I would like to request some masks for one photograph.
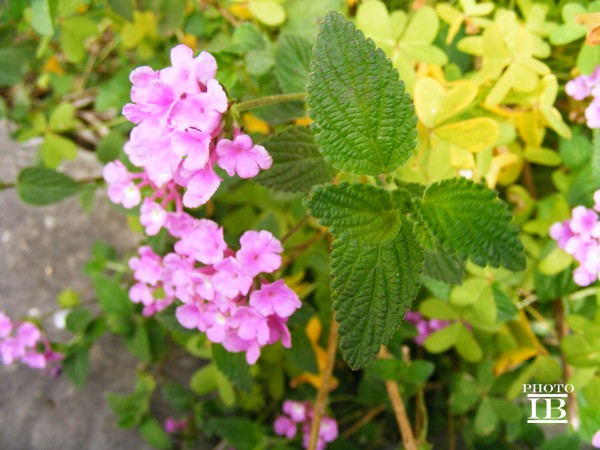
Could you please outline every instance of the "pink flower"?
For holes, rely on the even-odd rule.
[[[186,157],[183,161],[183,168],[189,171],[193,171],[202,169],[208,163],[211,139],[210,134],[191,128],[184,132],[173,132],[171,139],[173,150],[178,154]]]
[[[182,212],[180,213],[167,213],[167,219],[165,225],[165,227],[167,230],[173,237],[180,238],[190,233],[195,229],[196,223],[196,219],[186,213]]]
[[[216,152],[218,157],[217,164],[227,172],[230,177],[236,174],[241,178],[250,178],[256,176],[261,169],[267,169],[271,167],[272,163],[272,159],[263,146],[254,145],[250,137],[244,134],[241,134],[232,141],[227,139],[220,139],[216,147]]]
[[[590,210],[583,206],[576,206],[572,211],[572,218],[570,222],[570,226],[571,230],[575,233],[587,235],[591,235],[594,228],[598,222],[598,215],[592,210]]]
[[[139,189],[131,179],[131,175],[120,161],[116,160],[107,164],[103,170],[103,177],[109,186],[107,191],[109,199],[116,204],[120,204],[125,208],[129,209],[139,204],[141,200],[141,194]]]
[[[205,203],[211,198],[218,188],[222,180],[216,173],[210,161],[202,169],[192,172],[186,171],[182,168],[174,174],[179,185],[186,187],[186,190],[183,196],[183,204],[189,208],[195,208]]]
[[[255,341],[261,346],[266,344],[269,338],[270,332],[266,319],[259,314],[254,309],[247,307],[240,307],[235,312],[230,321],[231,328],[237,330],[236,332],[240,339],[247,341]]]
[[[202,312],[197,304],[185,304],[176,308],[176,317],[178,321],[184,328],[191,329],[199,328],[203,322],[202,317]]]
[[[171,58],[172,67],[168,67],[160,71],[160,78],[167,84],[174,87],[180,93],[193,93],[200,92],[200,87],[199,83],[206,85],[210,79],[215,77],[217,69],[217,63],[213,56],[209,53],[203,51],[197,58],[193,58],[193,50],[185,45],[178,45],[172,49],[170,54]]]
[[[150,246],[143,246],[138,249],[139,257],[134,257],[129,260],[129,266],[134,272],[134,278],[138,281],[152,285],[156,285],[160,279],[163,270],[161,257],[156,254]]]
[[[3,313],[0,312],[0,338],[5,338],[10,335],[10,334],[13,329],[13,325],[11,320],[8,316]]]
[[[164,426],[165,431],[170,434],[176,433],[176,432],[184,430],[187,428],[187,420],[183,419],[178,420],[172,417],[168,417],[165,421]]]
[[[323,417],[319,431],[319,437],[323,439],[324,441],[328,443],[333,441],[337,438],[338,434],[338,429],[336,420],[332,418],[326,416]]]
[[[297,424],[292,420],[285,416],[280,415],[276,419],[274,423],[274,430],[277,435],[284,436],[288,439],[293,439],[297,432]]]
[[[600,430],[598,430],[594,435],[592,439],[592,445],[597,448],[600,448]]]
[[[308,417],[308,413],[307,404],[300,402],[290,400],[286,400],[283,404],[282,409],[283,412],[290,416],[291,420],[297,423],[305,421]]]
[[[242,265],[246,273],[251,276],[255,276],[262,272],[267,273],[271,273],[278,269],[281,265],[281,257],[280,253],[284,250],[281,244],[269,231],[260,231],[248,230],[240,238],[241,249],[236,253],[236,258]]]
[[[215,289],[223,295],[230,298],[235,298],[238,294],[247,295],[252,285],[253,280],[251,276],[246,275],[244,269],[238,261],[232,257],[227,257],[215,265],[216,272],[212,278]]]
[[[227,247],[223,237],[223,229],[219,227],[217,223],[206,219],[201,219],[196,221],[194,230],[180,239],[175,245],[175,250],[179,255],[190,256],[201,263],[208,264],[215,264],[223,259],[224,252]]]
[[[270,335],[267,344],[272,344],[280,340],[284,348],[291,348],[291,336],[288,328],[286,324],[288,318],[282,318],[276,315],[272,315],[267,318],[268,325],[270,330]]]
[[[251,293],[249,304],[264,316],[275,314],[280,317],[286,318],[292,315],[295,311],[301,307],[301,302],[295,292],[285,284],[283,280],[278,280],[270,284],[262,284],[260,289]]]
[[[140,211],[140,222],[145,228],[146,234],[150,236],[156,235],[165,224],[167,219],[167,213],[161,205],[147,198],[142,204]]]

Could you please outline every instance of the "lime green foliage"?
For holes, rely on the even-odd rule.
[[[580,40],[581,44],[577,58],[577,66],[580,71],[585,74],[590,74],[600,62],[600,54],[598,47],[594,47],[586,44],[583,40],[588,30],[584,25],[577,21],[576,17],[581,14],[600,12],[600,2],[594,1],[588,4],[587,8],[581,4],[576,2],[569,2],[564,5],[561,12],[561,16],[563,23],[554,29],[550,35],[550,44],[557,46],[561,46],[569,44]]]
[[[333,178],[335,172],[324,159],[314,141],[313,135],[307,127],[291,127],[272,136],[263,144],[273,158],[273,164],[270,170],[260,174],[252,180],[264,186],[280,191],[295,193],[306,193],[314,185],[327,182]]]
[[[401,79],[406,83],[408,91],[412,92],[416,76],[414,68],[415,62],[420,62],[437,65],[445,65],[448,60],[446,54],[433,44],[439,28],[439,21],[434,9],[429,7],[423,7],[410,17],[402,10],[397,10],[389,14],[384,3],[378,0],[371,0],[362,3],[357,10],[356,26],[361,30],[381,48],[391,60],[395,68],[399,71]]]
[[[373,42],[367,39],[340,15],[330,12],[322,25],[311,63],[311,76],[308,88],[308,101],[310,117],[315,121],[313,128],[315,139],[325,158],[334,168],[351,173],[362,173],[372,175],[392,172],[407,161],[415,147],[414,115],[409,96],[404,93],[404,86],[381,50],[376,50]],[[372,75],[365,77],[365,70]]]

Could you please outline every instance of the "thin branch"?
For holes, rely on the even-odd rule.
[[[332,310],[330,328],[327,346],[326,362],[316,400],[314,407],[314,413],[311,425],[311,429],[308,450],[316,450],[321,422],[325,411],[325,405],[326,403],[337,350],[338,340],[337,329],[338,331],[338,324],[335,319],[334,313]]]
[[[305,223],[309,220],[310,216],[307,214],[302,217],[302,219],[293,227],[282,237],[280,241],[282,244],[285,242],[303,227]]]
[[[417,450],[417,445],[410,422],[408,418],[398,385],[395,381],[387,380],[385,383],[389,398],[392,404],[395,416],[401,435],[404,447],[407,450]],[[386,348],[382,346],[379,354],[381,358],[387,359],[391,357]]]
[[[232,109],[239,114],[240,113],[247,110],[257,108],[274,104],[295,101],[302,101],[306,98],[306,93],[294,93],[290,94],[278,94],[236,103],[233,104]]]
[[[347,439],[353,434],[377,416],[383,412],[386,408],[384,404],[380,404],[369,411],[363,416],[355,423],[342,434],[343,439]]]
[[[562,299],[556,299],[553,303],[554,314],[559,343],[562,341],[565,336],[569,334],[569,329],[565,319],[565,313]],[[575,392],[572,392],[568,394],[567,401],[568,407],[569,423],[578,423],[578,404]],[[573,375],[573,369],[567,362],[564,352],[559,352],[563,370],[563,383],[568,383],[569,378]]]

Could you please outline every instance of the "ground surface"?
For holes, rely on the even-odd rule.
[[[91,352],[91,375],[85,389],[76,390],[66,377],[53,378],[41,377],[39,372],[22,366],[0,367],[0,449],[6,450],[133,449],[148,449],[135,430],[121,430],[116,427],[114,417],[103,397],[105,391],[128,392],[133,388],[135,360],[127,354],[118,339],[107,336]],[[90,217],[80,207],[78,198],[72,198],[56,205],[40,208],[26,206],[19,201],[14,190],[0,191],[0,309],[15,318],[26,313],[32,307],[37,307],[42,313],[55,307],[56,296],[65,286],[84,291],[90,284],[81,271],[82,264],[89,258],[91,246],[95,240],[102,239],[122,251],[134,246],[136,237],[127,230],[124,217],[112,209],[103,198],[98,198],[96,209]],[[12,142],[7,136],[7,125],[0,122],[0,179],[6,182],[14,181],[20,168],[31,163],[35,152],[34,146],[25,146]],[[65,170],[75,177],[96,176],[101,172],[92,154],[68,165]]]

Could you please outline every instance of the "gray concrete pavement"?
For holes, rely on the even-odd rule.
[[[127,352],[118,338],[107,336],[91,351],[91,371],[88,383],[83,390],[76,390],[66,377],[48,378],[40,376],[39,372],[23,366],[0,366],[0,449],[7,450],[148,449],[135,430],[121,430],[116,427],[115,419],[103,397],[105,391],[130,392],[134,384],[135,361]],[[40,208],[24,205],[18,199],[15,190],[0,191],[0,309],[16,318],[36,306],[42,313],[55,307],[56,295],[66,287],[84,291],[91,284],[82,271],[82,264],[89,259],[92,242],[101,239],[121,250],[131,249],[135,244],[136,236],[128,232],[124,217],[112,209],[99,191],[95,211],[89,216],[81,208],[78,198],[72,198],[58,204]],[[34,147],[17,144],[7,137],[7,125],[0,122],[0,179],[7,182],[14,181],[20,168],[32,163],[35,152]],[[76,162],[67,164],[65,171],[76,177],[94,176],[100,173],[100,168],[93,155],[81,154]]]

